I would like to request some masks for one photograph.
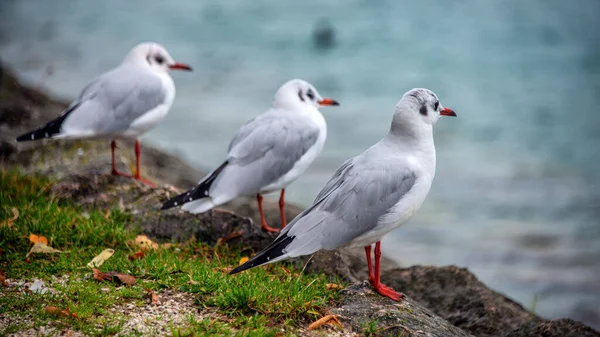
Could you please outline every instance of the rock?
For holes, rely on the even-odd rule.
[[[508,337],[566,337],[596,337],[600,336],[600,333],[581,323],[570,319],[560,319],[558,320],[552,320],[526,324],[505,336]]]
[[[383,283],[410,296],[453,324],[477,336],[498,336],[515,329],[526,323],[541,320],[517,303],[502,295],[491,290],[482,283],[471,273],[466,269],[454,266],[438,267],[430,267],[415,266],[408,268],[388,271],[382,278]]]
[[[85,175],[73,174],[56,183],[52,188],[52,192],[58,197],[88,209],[110,210],[116,207],[127,211],[133,215],[132,227],[140,227],[146,235],[160,242],[184,242],[193,238],[214,246],[219,241],[235,247],[239,246],[248,249],[258,250],[267,245],[275,238],[275,234],[265,232],[250,218],[237,215],[232,212],[221,209],[215,209],[202,214],[191,214],[178,208],[163,211],[159,210],[163,202],[180,191],[170,186],[151,188],[137,181],[131,179],[104,174],[91,174]]]
[[[373,332],[378,336],[414,336],[449,337],[472,336],[434,314],[414,300],[406,296],[399,302],[395,302],[374,292],[368,282],[354,284],[342,291],[342,297],[340,303],[329,311],[333,314],[341,315],[342,321],[350,323],[353,331],[362,332],[372,322],[376,327]]]
[[[382,282],[398,291],[401,291],[428,308],[437,315],[447,320],[456,326],[476,336],[540,336],[539,331],[565,331],[577,327],[582,331],[584,327],[599,337],[598,333],[582,324],[571,320],[563,320],[549,321],[537,316],[509,298],[490,289],[465,268],[453,266],[436,267],[430,266],[415,266],[405,269],[394,269],[382,274]],[[561,335],[550,334],[546,336],[557,336]]]

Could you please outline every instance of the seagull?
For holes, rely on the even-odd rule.
[[[101,75],[89,83],[81,92],[76,100],[57,118],[49,122],[44,126],[17,137],[17,142],[30,141],[47,138],[56,139],[78,139],[111,138],[112,174],[128,177],[132,176],[117,171],[115,159],[116,138],[135,138],[136,170],[134,178],[152,186],[151,182],[141,177],[140,170],[140,145],[138,137],[152,128],[166,116],[173,102],[175,95],[175,87],[168,70],[193,70],[189,66],[175,61],[163,46],[153,42],[146,42],[137,45],[130,51],[119,66]]]
[[[312,205],[300,214],[285,228],[271,244],[247,262],[230,271],[234,274],[257,266],[313,253],[320,250],[331,250],[343,247],[364,247],[369,271],[369,281],[378,293],[398,302],[403,295],[380,283],[381,237],[401,225],[414,215],[426,198],[435,174],[436,156],[433,138],[433,124],[442,116],[457,116],[451,109],[443,107],[434,93],[428,89],[416,88],[405,93],[396,107],[389,132],[384,138],[361,154],[345,162],[334,174],[317,196]],[[371,260],[371,247],[375,242],[375,267],[373,272]]]
[[[265,113],[251,120],[241,127],[230,143],[225,160],[213,171],[206,176],[192,189],[165,202],[161,209],[166,209],[183,205],[183,209],[193,213],[202,213],[240,196],[256,195],[261,221],[261,227],[267,232],[277,232],[281,230],[267,226],[262,207],[262,194],[281,190],[279,204],[282,228],[286,225],[284,209],[285,188],[302,174],[321,152],[327,136],[326,121],[318,109],[321,106],[339,106],[338,102],[329,98],[323,98],[311,84],[301,79],[293,79],[283,84],[276,93],[270,109]]]

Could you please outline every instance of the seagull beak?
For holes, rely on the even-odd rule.
[[[451,109],[447,108],[444,108],[444,109],[440,111],[440,115],[445,116],[451,116],[455,117],[457,116],[455,112]]]
[[[323,98],[322,100],[318,102],[319,105],[324,106],[337,106],[341,105],[335,100],[328,98]]]
[[[179,70],[192,71],[192,68],[189,66],[185,64],[176,62],[176,63],[169,65],[169,69],[174,70]]]

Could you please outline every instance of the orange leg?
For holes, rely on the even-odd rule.
[[[156,187],[153,183],[148,180],[141,177],[140,166],[140,159],[141,149],[140,145],[139,140],[136,139],[135,146],[136,166],[136,168],[135,179],[151,187]]]
[[[395,301],[399,301],[404,295],[395,291],[390,287],[383,285],[380,281],[380,258],[381,256],[380,241],[377,241],[375,248],[375,268],[374,279],[370,281],[374,288],[380,295],[385,296]],[[370,245],[369,247],[369,254],[370,252]]]
[[[267,225],[262,206],[262,202],[263,198],[261,194],[259,193],[258,192],[257,197],[258,206],[261,218],[261,228],[266,231],[276,233],[280,231],[280,229],[273,228]]]
[[[281,218],[281,222],[282,226],[281,227],[282,229],[286,227],[287,224],[286,219],[284,207],[285,207],[284,194],[285,196],[285,189],[282,189],[281,192],[279,202],[280,214]]]
[[[368,268],[369,274],[369,282],[373,283],[375,278],[374,275],[372,264],[371,255],[371,245],[364,247],[366,255]]]
[[[113,175],[126,177],[130,178],[133,176],[126,174],[122,173],[117,170],[116,165],[115,150],[117,146],[115,140],[111,140],[111,149],[112,165],[112,169],[111,174]]]

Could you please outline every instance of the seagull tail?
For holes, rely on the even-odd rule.
[[[228,161],[225,162],[203,179],[196,187],[165,202],[161,208],[163,210],[182,205],[187,203],[194,202],[184,209],[191,211],[189,212],[198,213],[204,212],[215,206],[210,198],[209,191],[213,183],[218,176],[227,165]],[[193,201],[201,201],[201,203],[195,202]],[[204,200],[198,200],[200,199],[206,199]]]
[[[17,142],[31,141],[40,139],[49,138],[55,138],[61,134],[62,124],[72,111],[73,111],[80,105],[77,103],[68,108],[61,116],[49,122],[44,126],[40,128],[34,130],[17,137]]]
[[[262,265],[279,261],[288,258],[287,253],[284,252],[285,248],[294,240],[295,236],[289,237],[286,233],[282,233],[277,239],[266,248],[255,256],[242,265],[235,268],[229,274],[235,274],[248,269]]]

